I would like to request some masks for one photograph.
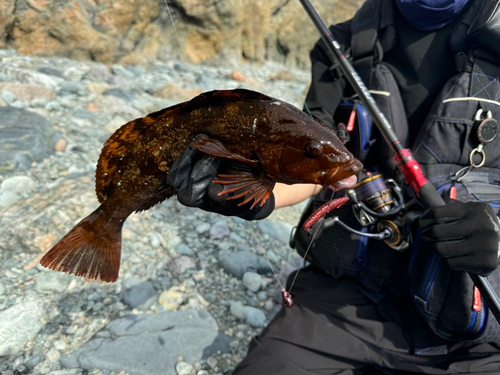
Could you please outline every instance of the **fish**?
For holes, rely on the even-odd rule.
[[[96,193],[100,206],[72,229],[43,256],[40,262],[43,267],[102,282],[114,282],[118,279],[121,259],[122,227],[128,216],[135,212],[144,211],[177,194],[165,181],[173,164],[191,144],[200,152],[229,161],[235,165],[225,173],[220,173],[214,182],[228,186],[221,194],[234,194],[230,199],[245,197],[244,204],[263,205],[270,196],[276,183],[294,184],[299,183],[317,184],[336,190],[351,188],[357,183],[356,175],[362,170],[362,164],[346,149],[334,131],[288,103],[251,90],[237,89],[205,92],[189,101],[177,104],[124,124],[104,143],[96,168]]]

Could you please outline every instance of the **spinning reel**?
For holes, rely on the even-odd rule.
[[[346,191],[346,195],[351,200],[353,212],[358,222],[364,227],[368,227],[377,228],[374,233],[361,232],[350,227],[340,220],[338,216],[330,217],[325,219],[323,225],[323,229],[338,224],[348,231],[358,235],[383,241],[392,248],[399,251],[406,249],[409,245],[411,240],[411,232],[407,224],[410,218],[402,215],[406,209],[404,202],[402,191],[399,185],[392,179],[383,180],[383,176],[381,174],[364,171],[358,176],[359,182],[355,187]]]

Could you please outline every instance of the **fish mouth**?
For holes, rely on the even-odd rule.
[[[353,188],[357,183],[357,179],[356,175],[363,170],[363,165],[359,160],[355,159],[349,164],[340,170],[335,171],[329,176],[328,181],[328,186],[331,190],[336,191],[344,190]]]

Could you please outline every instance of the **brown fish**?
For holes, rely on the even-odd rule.
[[[246,201],[263,204],[271,195],[276,182],[288,184],[301,183],[319,184],[337,190],[353,187],[357,181],[355,176],[362,168],[361,163],[350,154],[332,130],[319,123],[298,109],[282,101],[248,90],[209,91],[187,102],[170,107],[125,124],[110,137],[103,148],[98,162],[96,174],[96,193],[101,206],[79,223],[42,258],[41,265],[48,268],[106,282],[114,282],[118,278],[121,253],[121,232],[123,224],[131,213],[146,210],[176,193],[164,182],[171,166],[198,134],[208,134],[205,138],[195,144],[195,148],[210,155],[233,160],[238,164],[247,166],[219,176],[216,182],[231,185],[228,190],[235,193],[235,197],[246,196]]]

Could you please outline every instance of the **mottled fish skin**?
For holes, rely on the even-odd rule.
[[[253,162],[269,182],[296,183],[310,183],[329,186],[334,182],[356,174],[361,170],[362,166],[345,148],[334,132],[291,105],[256,92],[246,90],[209,91],[187,102],[170,107],[125,124],[112,135],[104,146],[98,162],[96,173],[96,193],[101,206],[78,224],[42,258],[41,264],[46,267],[92,279],[113,282],[118,278],[121,248],[121,229],[124,222],[131,213],[146,210],[176,193],[164,183],[171,167],[197,135],[203,133],[219,141],[232,153]]]

